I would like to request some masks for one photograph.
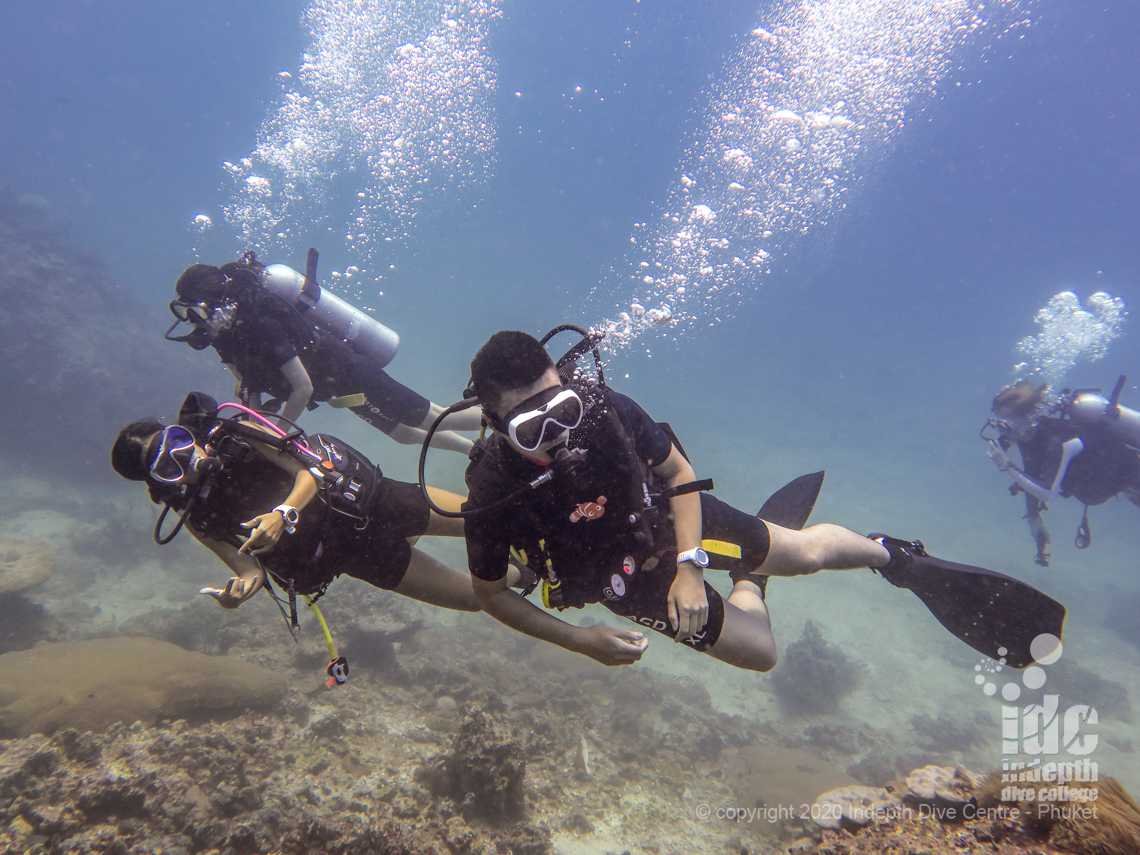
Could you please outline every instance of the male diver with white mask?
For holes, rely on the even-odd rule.
[[[653,420],[636,402],[606,386],[594,338],[583,330],[560,326],[540,341],[523,332],[505,331],[494,334],[473,358],[469,393],[443,413],[480,407],[491,433],[477,444],[466,473],[469,496],[461,511],[435,510],[463,518],[473,585],[485,611],[514,629],[614,666],[639,660],[649,641],[639,630],[569,625],[511,591],[502,569],[509,554],[518,555],[542,580],[542,604],[558,610],[600,603],[615,613],[738,667],[765,672],[775,666],[776,652],[765,599],[767,576],[797,576],[825,569],[872,568],[894,585],[914,592],[942,624],[973,648],[1018,668],[1032,663],[1031,642],[1041,634],[1061,635],[1066,610],[1060,603],[1018,580],[981,568],[949,562],[929,555],[921,543],[877,535],[866,537],[831,523],[804,527],[822,483],[823,473],[802,476],[775,493],[754,516],[708,495],[713,482],[699,479],[670,428]],[[584,341],[555,364],[543,346],[559,329],[582,332]],[[704,580],[708,569],[728,570],[734,586],[725,599]],[[593,346],[597,375],[589,379],[573,369],[577,357]],[[427,444],[420,453],[422,487]]]

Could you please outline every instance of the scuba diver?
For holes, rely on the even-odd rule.
[[[295,422],[306,409],[328,400],[333,407],[346,408],[402,444],[418,444],[442,408],[392,378],[383,368],[394,358],[400,339],[394,331],[320,286],[316,278],[317,251],[310,249],[306,275],[281,264],[263,266],[250,251],[238,261],[218,267],[196,263],[184,271],[176,283],[177,298],[169,304],[176,321],[164,335],[168,340],[184,342],[199,350],[212,345],[237,382],[237,395],[242,401],[260,409],[263,395],[269,396],[265,409],[280,409],[286,423]],[[479,420],[470,414],[454,418],[434,439],[436,446],[468,454],[473,442],[455,431],[479,430]],[[183,322],[192,325],[189,334],[173,335]]]
[[[112,467],[125,479],[146,482],[152,501],[166,506],[155,525],[155,542],[168,544],[184,526],[235,574],[220,588],[202,588],[224,608],[237,608],[265,586],[282,607],[287,604],[291,629],[297,628],[296,596],[303,596],[318,616],[330,648],[330,677],[337,659],[326,624],[315,605],[337,575],[345,574],[430,604],[474,612],[480,608],[467,575],[454,571],[412,546],[421,535],[462,537],[460,522],[431,512],[418,486],[386,478],[365,457],[335,437],[284,432],[265,415],[239,404],[221,404],[201,393],[193,393],[184,401],[177,424],[167,425],[153,418],[130,423],[118,435],[111,452]],[[447,508],[459,509],[463,497],[429,487],[432,501]],[[171,510],[179,517],[166,535],[161,531]],[[512,566],[508,575],[516,582],[526,573]],[[275,583],[288,597],[279,597],[273,589]],[[228,409],[236,412],[231,418],[219,415]]]
[[[738,667],[765,672],[776,664],[776,650],[764,597],[767,575],[794,576],[829,569],[871,567],[893,584],[913,591],[951,632],[981,652],[1020,668],[1035,660],[1029,645],[1041,634],[1061,635],[1065,607],[1020,581],[984,569],[943,561],[927,554],[921,543],[881,535],[863,536],[833,524],[805,525],[822,484],[823,472],[800,477],[774,494],[754,517],[708,495],[712,481],[699,481],[671,429],[653,420],[636,402],[606,386],[595,334],[567,325],[554,329],[540,341],[523,332],[499,331],[475,355],[466,396],[443,413],[480,406],[491,434],[477,443],[466,473],[469,495],[461,511],[435,507],[443,516],[463,516],[472,582],[485,612],[517,630],[613,666],[639,660],[649,642],[641,631],[603,626],[577,627],[558,619],[511,590],[503,570],[509,553],[517,556],[541,577],[543,606],[561,609],[601,602],[613,612]],[[543,345],[567,328],[584,338],[555,364]],[[734,586],[726,600],[704,580],[707,568],[728,569]],[[575,369],[574,362],[592,349],[596,368],[593,377]],[[426,442],[420,457],[420,482],[424,486]]]
[[[1140,413],[1118,403],[1127,378],[1121,375],[1108,399],[1096,389],[1065,390],[1054,395],[1046,384],[1036,385],[1025,379],[1003,388],[993,399],[991,416],[980,431],[990,458],[1011,480],[1010,493],[1024,495],[1027,521],[1036,546],[1035,563],[1047,567],[1051,556],[1051,539],[1041,515],[1051,501],[1073,496],[1085,506],[1075,538],[1076,548],[1087,548],[1092,541],[1087,509],[1121,495],[1140,506]],[[1022,461],[1020,468],[1010,460],[1008,452],[1016,444]]]

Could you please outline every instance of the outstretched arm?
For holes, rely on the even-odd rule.
[[[640,658],[648,644],[642,633],[629,630],[618,630],[607,626],[578,627],[561,620],[537,607],[507,587],[507,578],[491,581],[472,577],[475,593],[483,609],[494,618],[518,631],[535,638],[555,644],[568,650],[586,655],[608,665],[630,664]]]
[[[239,606],[255,594],[264,586],[265,574],[256,558],[243,554],[234,546],[199,534],[191,530],[195,538],[210,550],[231,569],[234,575],[222,588],[203,588],[202,592],[210,595],[224,608],[233,609]]]

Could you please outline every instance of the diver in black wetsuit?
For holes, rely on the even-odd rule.
[[[470,496],[463,509],[470,570],[484,611],[515,629],[611,665],[636,662],[649,644],[642,632],[602,626],[582,628],[561,621],[511,591],[502,569],[512,549],[543,579],[542,604],[558,609],[600,602],[615,613],[738,667],[765,672],[775,665],[776,651],[764,597],[767,575],[797,576],[825,569],[872,567],[893,584],[915,592],[946,627],[976,649],[1018,667],[1029,664],[1031,640],[1044,633],[1060,636],[1065,608],[1022,582],[982,569],[929,557],[920,543],[875,534],[868,538],[831,523],[803,528],[822,483],[822,472],[796,480],[775,494],[754,517],[707,495],[712,483],[698,480],[673,435],[632,400],[606,387],[602,378],[592,383],[573,378],[571,360],[581,345],[555,365],[540,342],[525,333],[504,331],[493,335],[471,362],[472,388],[466,398],[443,412],[480,405],[492,435],[477,445],[466,474]],[[706,568],[730,570],[733,593],[725,600],[704,579]],[[421,452],[421,483],[427,447]]]
[[[1048,385],[1023,380],[1001,389],[992,402],[993,417],[982,427],[992,461],[1011,477],[1010,493],[1025,495],[1026,518],[1036,545],[1036,564],[1048,566],[1051,555],[1051,539],[1041,515],[1051,500],[1074,497],[1084,505],[1084,513],[1075,538],[1076,547],[1085,548],[1092,543],[1087,509],[1121,495],[1140,506],[1140,413],[1118,404],[1125,377],[1121,377],[1112,395],[1107,399],[1094,390],[1065,390],[1058,396],[1051,395]],[[1007,452],[1016,444],[1022,461],[1020,468],[1010,461]]]
[[[204,589],[225,608],[236,608],[258,592],[270,578],[290,594],[320,596],[337,575],[344,574],[434,605],[468,611],[479,610],[467,578],[413,547],[420,535],[462,537],[462,524],[431,511],[419,486],[386,478],[363,456],[339,440],[321,433],[289,443],[255,417],[220,418],[216,402],[199,392],[188,397],[178,424],[166,425],[152,418],[134,422],[121,430],[112,448],[111,465],[124,478],[147,483],[150,498],[181,517],[178,525],[163,538],[161,517],[154,533],[159,544],[169,542],[183,523],[195,538],[213,552],[235,575],[221,588]],[[463,497],[431,487],[432,501],[446,509],[459,509]],[[517,584],[520,572],[512,567],[509,573]]]
[[[400,338],[380,322],[315,284],[315,251],[310,251],[311,278],[280,264],[264,266],[249,252],[238,262],[216,267],[198,263],[186,269],[176,283],[177,298],[170,306],[177,322],[167,332],[168,340],[183,341],[200,350],[211,345],[237,381],[238,395],[244,401],[261,408],[264,395],[276,403],[287,422],[295,422],[314,402],[330,401],[333,406],[344,407],[402,444],[418,444],[442,408],[390,376],[383,368],[395,355]],[[473,442],[455,431],[478,430],[479,420],[463,414],[451,420],[434,440],[436,446],[468,454]],[[193,325],[190,333],[179,337],[170,335],[181,322]]]

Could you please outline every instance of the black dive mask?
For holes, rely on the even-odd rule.
[[[209,347],[211,343],[211,336],[209,330],[202,326],[195,324],[189,333],[182,335],[171,335],[184,322],[176,320],[165,332],[164,338],[169,341],[185,343],[197,350],[203,350]]]

